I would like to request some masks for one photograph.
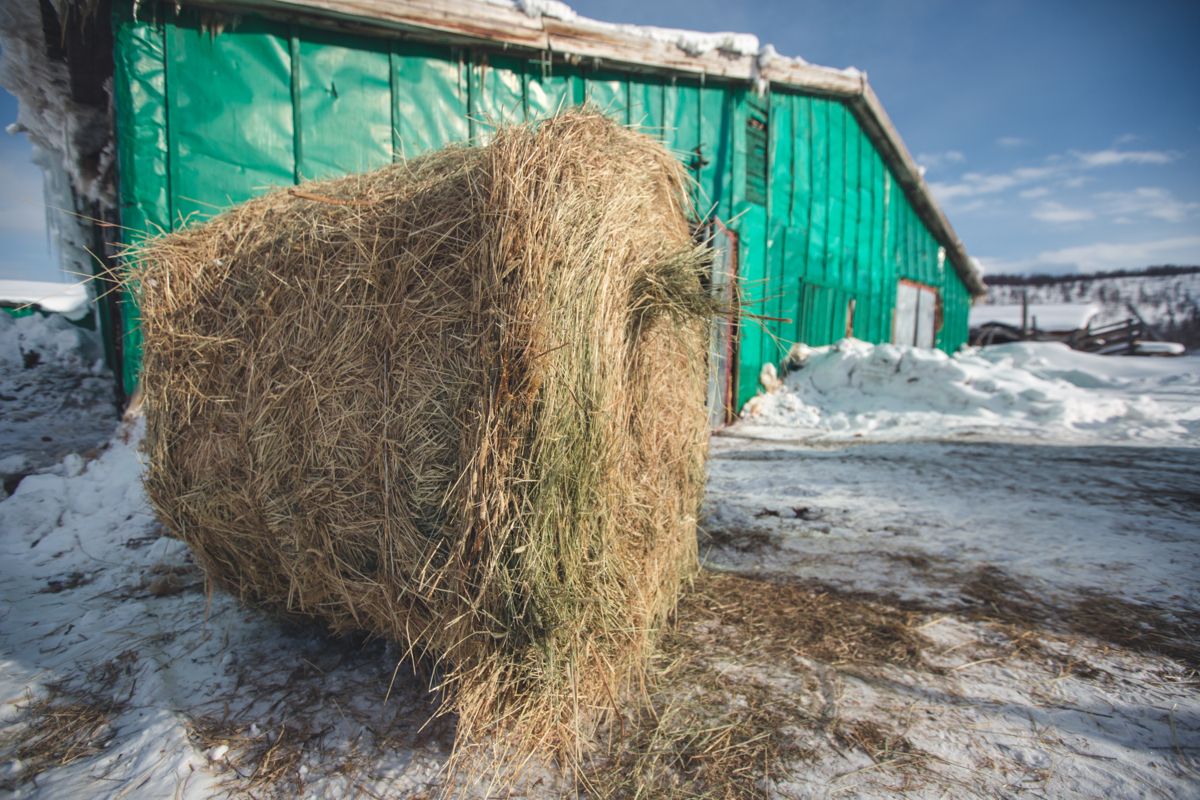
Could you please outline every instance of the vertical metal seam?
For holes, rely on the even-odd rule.
[[[664,145],[666,142],[666,134],[667,124],[666,113],[667,103],[666,99],[667,95],[667,87],[665,78],[660,78],[661,85],[660,100],[660,110],[659,119],[660,123],[658,137]]]
[[[301,107],[300,63],[298,26],[293,23],[289,25],[290,74],[290,87],[292,106],[293,138],[294,184],[300,185],[302,177],[301,167],[303,156],[302,118]]]
[[[624,92],[625,114],[625,119],[624,124],[626,128],[632,127],[632,85],[631,87],[632,78],[631,73],[626,72],[624,75],[623,88]]]
[[[465,49],[466,55],[465,61],[461,50],[459,59],[460,67],[460,76],[463,69],[466,70],[466,101],[468,124],[468,140],[472,145],[477,144],[478,130],[478,124],[475,118],[475,106],[478,102],[476,95],[475,52],[473,49]]]
[[[392,152],[392,162],[396,163],[401,159],[402,147],[399,134],[398,103],[398,55],[396,51],[396,43],[394,39],[389,39],[388,46],[390,113]]]
[[[520,59],[521,71],[521,80],[522,92],[521,99],[522,121],[526,123],[530,122],[529,105],[529,79],[530,81],[529,69],[530,61],[527,59]]]
[[[165,14],[160,18],[156,17],[154,24],[160,40],[160,52],[162,60],[163,88],[163,110],[164,140],[166,152],[164,158],[166,162],[165,167],[167,210],[167,226],[170,231],[175,228],[174,219],[175,212],[173,172],[176,160],[172,156],[172,139],[170,119],[170,87],[168,67],[170,60],[167,56],[168,38],[167,40]],[[137,21],[135,16],[134,21],[135,26]]]

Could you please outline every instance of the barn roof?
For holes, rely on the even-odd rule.
[[[746,34],[704,34],[688,31],[611,24],[580,17],[559,0],[357,0],[192,0],[192,4],[226,10],[248,10],[351,31],[372,32],[384,27],[420,39],[453,44],[497,46],[533,55],[550,54],[572,61],[617,66],[634,71],[662,71],[733,80],[755,81],[761,87],[774,84],[844,100],[889,167],[920,218],[946,251],[947,257],[971,294],[980,297],[986,290],[980,275],[922,177],[919,169],[864,75],[856,69],[837,70],[779,56],[770,45],[760,48],[756,37]]]

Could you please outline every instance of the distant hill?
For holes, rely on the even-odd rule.
[[[986,304],[1021,304],[1022,293],[1027,293],[1029,303],[1095,303],[1103,308],[1093,326],[1122,321],[1131,317],[1127,304],[1132,304],[1146,321],[1157,328],[1166,340],[1181,342],[1191,349],[1200,348],[1200,266],[1164,265],[1133,271],[1067,275],[986,275],[984,279],[987,286]]]

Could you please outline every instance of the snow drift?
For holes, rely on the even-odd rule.
[[[778,390],[754,397],[742,409],[743,426],[778,427],[837,435],[932,436],[983,426],[1012,433],[1027,432],[1116,436],[1123,438],[1173,439],[1193,436],[1200,413],[1191,402],[1162,402],[1153,396],[1158,390],[1187,388],[1192,394],[1200,384],[1200,366],[1195,359],[1123,359],[1113,364],[1112,358],[1077,352],[1060,343],[1023,343],[966,351],[950,356],[940,351],[846,339],[827,347],[795,349],[794,367]]]

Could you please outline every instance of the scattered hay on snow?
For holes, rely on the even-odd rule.
[[[703,377],[706,318],[715,308],[699,282],[705,257],[689,236],[686,172],[658,143],[589,111],[575,111],[532,125],[501,129],[487,147],[452,147],[372,173],[267,194],[197,227],[154,240],[136,253],[144,338],[149,495],[164,525],[193,548],[210,581],[248,603],[288,617],[321,620],[335,632],[368,631],[439,659],[445,670],[446,709],[458,713],[459,748],[489,742],[513,764],[533,749],[556,754],[574,767],[580,740],[619,705],[623,689],[637,676],[696,561],[695,531],[706,447]]]

